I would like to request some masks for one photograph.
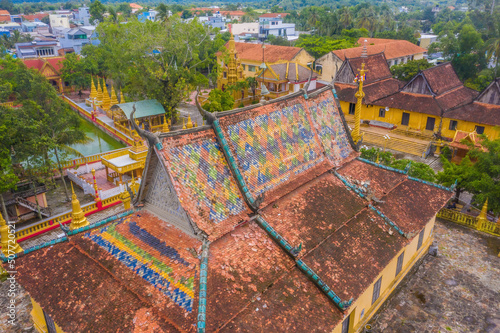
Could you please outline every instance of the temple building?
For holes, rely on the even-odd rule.
[[[307,93],[309,82],[300,90],[286,96],[240,109],[211,114],[201,109],[207,120],[207,125],[174,132],[155,134],[134,126],[148,144],[141,185],[134,199],[135,208],[96,224],[68,231],[62,240],[19,252],[16,259],[17,280],[40,307],[41,317],[56,324],[63,332],[154,332],[324,332],[347,333],[360,331],[402,280],[425,255],[432,242],[435,216],[452,195],[453,190],[408,176],[405,172],[360,159],[332,85]]]
[[[471,133],[484,134],[491,140],[500,137],[498,127],[500,123],[500,102],[498,86],[498,79],[481,93],[464,86],[459,79],[450,63],[444,63],[419,72],[413,79],[406,83],[392,78],[384,53],[369,55],[366,59],[366,76],[364,89],[366,96],[363,100],[360,117],[363,122],[391,129],[396,128],[401,131],[413,133],[432,140],[433,136],[451,141],[455,136],[457,130]],[[357,86],[355,80],[357,71],[360,67],[362,61],[361,57],[346,59],[336,74],[335,86],[338,92],[341,108],[346,114],[347,120],[354,120]]]
[[[39,72],[53,85],[55,89],[61,93],[68,92],[72,90],[71,86],[68,83],[63,81],[61,77],[61,71],[63,64],[64,57],[50,57],[46,58],[42,57],[32,58],[23,59],[24,64],[29,68],[34,68]]]

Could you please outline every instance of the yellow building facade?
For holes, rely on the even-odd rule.
[[[395,289],[401,282],[415,264],[419,260],[427,254],[428,250],[434,239],[433,232],[436,217],[432,218],[421,232],[422,238],[420,242],[420,233],[415,236],[411,242],[402,249],[382,271],[375,280],[350,307],[350,312],[346,315],[344,320],[349,319],[349,333],[354,332],[360,332]],[[375,286],[380,279],[379,297],[372,304]],[[338,325],[331,333],[342,333],[342,325]],[[398,265],[398,261],[402,262]]]

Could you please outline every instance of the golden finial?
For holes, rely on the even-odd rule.
[[[110,107],[110,101],[111,103],[110,97],[107,90],[105,79],[103,79],[103,92],[102,103],[102,107],[104,110],[108,110]]]
[[[488,220],[487,221],[488,198],[487,198],[477,219],[477,222],[476,229],[481,230],[483,229],[484,225]]]
[[[115,90],[113,86],[111,88],[111,94],[110,107],[114,105],[119,104]]]
[[[122,104],[126,102],[124,97],[123,92],[124,91],[120,90],[120,103]]]
[[[23,250],[19,245],[17,242],[16,238],[14,237],[12,242],[12,238],[9,238],[9,235],[11,235],[11,231],[1,213],[0,214],[0,237],[2,249],[1,249],[4,255],[7,256],[11,255],[13,253],[17,253],[23,251]]]
[[[103,92],[100,83],[99,76],[97,79],[97,90],[96,99],[98,103],[101,103],[103,99]]]
[[[191,118],[189,114],[188,116],[188,120],[186,126],[186,128],[191,129],[189,128],[193,128],[193,123]]]
[[[183,118],[183,125],[182,129],[186,129],[185,120],[185,118]]]
[[[168,122],[165,114],[163,117],[164,122],[163,120],[163,132],[169,132],[169,129]]]
[[[97,98],[97,92],[93,79],[92,75],[91,78],[91,89],[90,96],[89,96],[92,101],[96,96]]]
[[[71,182],[72,192],[72,219],[70,225],[70,230],[78,229],[79,228],[89,225],[89,223],[85,216],[84,212],[82,210],[78,199],[74,191],[73,184],[73,182]]]

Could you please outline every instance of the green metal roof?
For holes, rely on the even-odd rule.
[[[143,100],[135,102],[131,102],[113,105],[111,109],[116,109],[118,108],[122,110],[128,119],[129,119],[133,109],[134,104],[136,108],[135,118],[140,118],[158,115],[161,115],[165,113],[165,111],[163,107],[157,100],[153,99],[154,100]]]

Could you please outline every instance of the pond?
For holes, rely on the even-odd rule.
[[[125,147],[126,145],[115,139],[109,135],[99,128],[95,126],[90,122],[82,118],[81,119],[81,127],[84,131],[88,137],[90,137],[93,141],[86,144],[77,144],[70,146],[85,156],[87,156],[109,151]]]

